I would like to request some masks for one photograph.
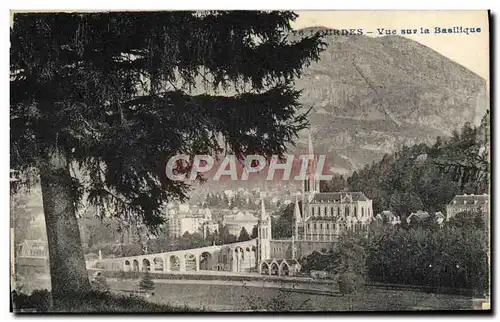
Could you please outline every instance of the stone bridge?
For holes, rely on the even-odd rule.
[[[96,268],[115,271],[162,272],[184,272],[206,270],[241,272],[253,270],[257,270],[257,239],[253,239],[248,241],[222,245],[160,253],[140,255],[136,256],[97,260],[98,261],[87,262],[88,268]]]

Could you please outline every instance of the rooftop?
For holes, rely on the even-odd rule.
[[[450,205],[460,204],[463,205],[475,205],[473,204],[480,205],[484,205],[488,203],[489,199],[489,195],[485,194],[481,195],[472,195],[474,194],[469,195],[465,194],[466,195],[456,195],[450,203]]]
[[[345,202],[366,201],[370,200],[361,192],[327,192],[323,193],[316,193],[311,203],[328,203]]]

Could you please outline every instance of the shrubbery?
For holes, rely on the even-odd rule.
[[[436,288],[462,288],[474,290],[475,294],[487,292],[489,283],[489,266],[487,252],[487,239],[485,231],[474,227],[465,227],[459,228],[452,225],[446,225],[440,229],[426,229],[418,227],[406,230],[401,228],[388,229],[369,235],[367,267],[370,280],[392,283],[429,286]]]
[[[483,295],[489,292],[489,271],[487,235],[485,230],[473,225],[456,225],[452,221],[445,224],[442,228],[436,227],[432,229],[419,227],[405,229],[398,226],[394,227],[385,226],[378,229],[372,229],[368,234],[350,235],[342,236],[335,250],[326,254],[314,253],[305,259],[302,263],[302,269],[306,271],[315,270],[324,270],[336,273],[339,287],[347,291],[351,290],[351,282],[355,279],[348,277],[356,275],[366,278],[372,282],[379,282],[422,286],[435,291],[441,291],[445,288],[452,292],[472,291],[477,295]]]
[[[196,312],[201,310],[186,307],[177,307],[152,303],[134,295],[121,295],[104,292],[94,291],[86,293],[76,293],[66,294],[64,298],[56,300],[51,308],[50,292],[46,290],[32,292],[31,295],[18,294],[12,291],[12,302],[14,311],[18,313],[21,309],[27,311],[34,310],[38,312],[137,312],[149,313],[160,312]]]

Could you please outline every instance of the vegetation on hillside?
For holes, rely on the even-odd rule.
[[[480,126],[476,127],[466,123],[460,131],[455,131],[451,137],[446,139],[438,137],[433,145],[419,144],[409,147],[405,146],[393,154],[385,155],[380,161],[366,166],[361,171],[356,171],[346,180],[342,177],[337,176],[330,182],[322,184],[325,191],[362,191],[369,198],[373,200],[373,209],[374,215],[388,209],[403,218],[413,212],[420,210],[433,212],[440,211],[444,213],[447,204],[458,194],[481,194],[489,192],[489,149],[490,143],[489,122],[489,112],[486,113]]]

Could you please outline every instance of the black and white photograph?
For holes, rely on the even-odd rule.
[[[305,11],[223,10],[23,11],[10,11],[9,85],[10,121],[10,309],[15,315],[33,313],[205,313],[327,312],[331,313],[457,311],[490,312],[492,282],[491,219],[490,16],[489,10],[463,11]]]

